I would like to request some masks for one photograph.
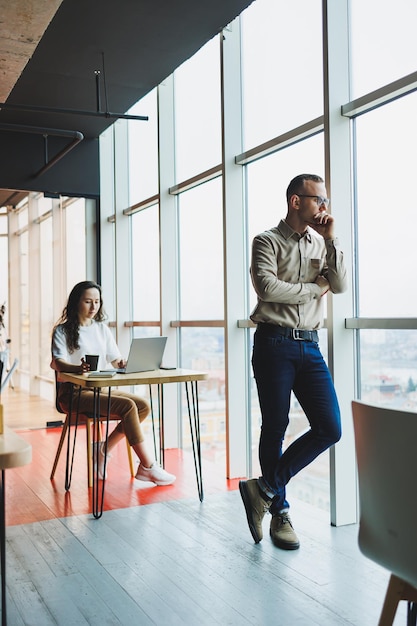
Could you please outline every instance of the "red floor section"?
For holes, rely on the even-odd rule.
[[[54,429],[20,430],[18,434],[32,445],[32,464],[5,471],[6,517],[6,525],[25,524],[64,516],[87,514],[91,512],[91,491],[87,484],[85,432],[80,427],[77,439],[71,488],[67,493],[65,489],[65,470],[66,444],[60,458],[54,480],[49,479],[61,431],[60,427]],[[165,468],[177,476],[176,482],[171,486],[160,487],[131,478],[129,469],[125,445],[123,441],[112,453],[112,458],[108,466],[108,475],[105,488],[104,510],[133,507],[157,502],[177,499],[194,498],[198,499],[198,494],[193,457],[191,453],[176,449],[165,451]],[[204,496],[218,492],[237,489],[239,479],[225,480],[224,460],[218,463],[202,458]]]

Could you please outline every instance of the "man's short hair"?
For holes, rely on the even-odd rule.
[[[304,183],[307,181],[312,181],[318,183],[323,183],[324,181],[320,176],[312,174],[301,174],[293,178],[289,184],[286,192],[287,202],[293,194],[301,193],[304,188]]]

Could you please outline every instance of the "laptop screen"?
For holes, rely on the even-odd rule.
[[[166,344],[167,337],[163,336],[156,337],[138,338],[133,339],[131,344],[128,358],[126,368],[124,369],[125,373],[136,373],[144,371],[150,371],[159,369],[161,365]]]

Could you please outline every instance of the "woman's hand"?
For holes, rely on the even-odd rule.
[[[82,357],[80,365],[69,363],[62,359],[54,359],[52,367],[58,372],[72,373],[77,374],[82,374],[90,370],[89,366]]]
[[[124,359],[120,359],[117,364],[117,368],[125,368],[127,363],[128,362]]]
[[[90,366],[82,357],[81,362],[81,372],[79,372],[83,374],[86,372],[90,371]]]

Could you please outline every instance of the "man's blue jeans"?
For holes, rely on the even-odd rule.
[[[257,386],[262,418],[259,454],[262,476],[259,480],[260,487],[270,497],[274,497],[269,511],[274,514],[290,507],[286,498],[286,486],[290,479],[314,460],[317,456],[339,440],[341,436],[340,410],[330,373],[316,342],[297,340],[274,333],[273,326],[260,324],[255,333],[252,360],[252,365]],[[292,442],[283,453],[282,447],[289,420],[290,398],[292,389],[304,411],[311,428]]]

